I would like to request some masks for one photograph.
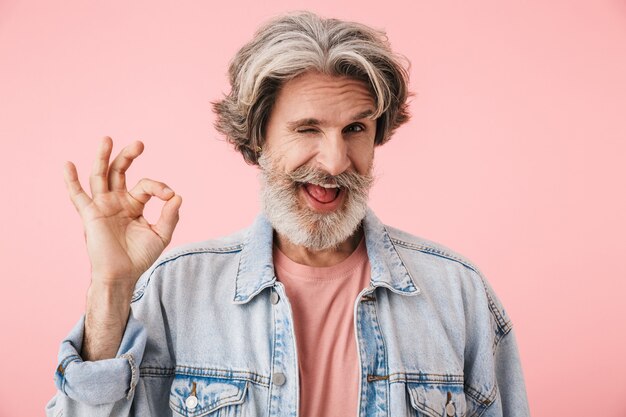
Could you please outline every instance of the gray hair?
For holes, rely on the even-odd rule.
[[[377,107],[373,118],[377,120],[376,145],[384,144],[399,126],[408,121],[409,117],[407,99],[410,94],[408,90],[409,61],[392,51],[385,33],[362,24],[334,19],[324,19],[310,12],[298,12],[273,19],[258,29],[253,39],[241,48],[230,63],[229,72],[231,92],[221,100],[211,103],[217,116],[215,126],[250,164],[258,164],[259,152],[264,143],[265,128],[275,101],[282,85],[301,74],[310,71],[336,76],[345,76],[365,82],[372,93]]]

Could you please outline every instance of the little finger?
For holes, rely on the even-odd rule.
[[[75,165],[71,162],[67,161],[64,166],[64,180],[72,202],[79,213],[87,206],[93,202],[83,189],[80,183]]]

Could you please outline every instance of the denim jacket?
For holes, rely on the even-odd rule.
[[[272,259],[272,227],[261,214],[250,228],[226,238],[184,246],[164,254],[138,281],[132,301],[131,314],[116,358],[86,363],[80,357],[84,319],[80,321],[61,345],[55,379],[58,393],[47,405],[48,416],[182,416],[197,417],[272,416],[279,417],[298,416],[299,392],[298,361],[292,311],[283,285],[276,279]],[[443,247],[382,224],[369,210],[363,222],[372,282],[354,300],[354,326],[360,367],[358,411],[361,417],[432,416],[529,416],[521,365],[510,320],[487,282],[470,262]]]

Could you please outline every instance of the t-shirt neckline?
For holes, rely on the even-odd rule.
[[[327,281],[344,278],[350,276],[352,271],[359,266],[365,263],[367,256],[365,241],[363,237],[357,247],[349,256],[338,264],[326,267],[318,267],[310,266],[298,263],[292,260],[286,255],[275,245],[273,249],[273,261],[275,267],[295,278],[306,280]]]

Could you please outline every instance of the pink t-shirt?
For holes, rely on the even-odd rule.
[[[291,260],[278,249],[274,248],[274,262],[277,278],[285,287],[293,312],[300,371],[300,417],[345,417],[357,415],[359,376],[359,367],[354,328],[354,303],[358,294],[370,284],[370,268],[363,238],[356,250],[347,258],[339,264],[329,267],[312,267],[296,263]]]

